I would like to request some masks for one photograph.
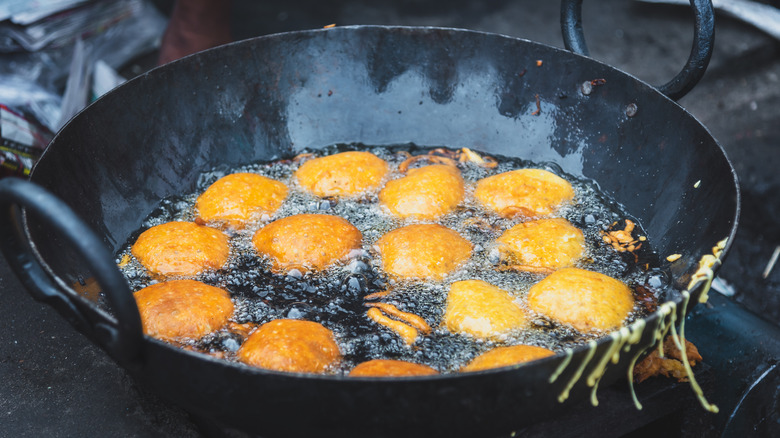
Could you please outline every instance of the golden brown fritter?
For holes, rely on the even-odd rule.
[[[516,346],[496,347],[478,356],[460,370],[464,372],[471,371],[476,371],[513,365],[532,361],[538,359],[554,355],[554,352],[546,348],[528,345],[514,345]]]
[[[563,324],[570,325],[582,332],[617,329],[631,312],[634,306],[633,296],[629,288],[621,282],[606,275],[577,268],[564,268],[555,272],[530,288],[527,299],[529,308]]]
[[[481,280],[467,280],[453,283],[448,294],[446,308],[443,321],[447,329],[453,333],[468,334],[480,338],[495,338],[523,328],[527,325],[526,313],[508,292]]]
[[[238,360],[249,365],[271,370],[306,373],[322,373],[335,364],[340,360],[341,354],[332,332],[317,322],[287,319],[279,319],[264,324],[251,334],[238,351]]]
[[[496,241],[502,263],[507,267],[514,270],[543,273],[550,273],[560,268],[572,265],[578,259],[583,256],[585,241],[582,231],[563,218],[535,220],[518,224],[507,230]]]
[[[434,219],[453,210],[464,198],[464,182],[457,167],[446,165],[430,165],[423,167],[411,169],[406,176],[388,182],[379,194],[380,203],[389,209],[393,215],[404,218],[409,217],[414,217],[422,219]]]
[[[368,152],[352,151],[317,158],[307,161],[296,171],[294,175],[302,189],[317,196],[323,197],[334,196],[354,196],[378,187],[389,170],[386,162],[380,158]]]
[[[260,229],[253,237],[253,242],[258,252],[271,257],[273,264],[272,269],[277,272],[295,269],[320,271],[348,255],[350,251],[361,247],[362,235],[359,230],[343,218],[337,216],[318,214],[301,214],[277,220]]]
[[[349,374],[350,377],[386,377],[417,376],[430,375],[439,374],[436,370],[426,365],[397,360],[376,359],[361,363],[354,367]]]
[[[386,234],[376,242],[382,261],[384,270],[390,274],[400,277],[409,278],[430,278],[439,279],[455,270],[468,260],[471,254],[472,244],[454,231],[443,226],[435,224],[417,224],[396,229]]]
[[[478,182],[475,192],[475,196],[487,209],[492,210],[504,217],[536,217],[550,215],[562,204],[574,198],[574,191],[570,183],[550,172],[540,169],[518,169],[484,178]]]
[[[228,293],[222,289],[192,280],[173,280],[152,285],[135,292],[134,296],[140,313],[144,333],[153,337],[169,341],[185,338],[198,339],[227,325],[233,313],[234,306]]]
[[[214,222],[234,228],[243,228],[248,221],[258,219],[262,214],[275,212],[282,204],[288,193],[286,185],[278,181],[254,173],[234,173],[221,178],[215,182],[198,197],[195,205],[200,219],[206,222]]]
[[[190,222],[169,222],[150,228],[142,233],[131,248],[131,252],[145,268],[155,275],[170,276],[192,276],[208,269],[216,270],[222,268],[229,255],[228,237],[218,230]]]

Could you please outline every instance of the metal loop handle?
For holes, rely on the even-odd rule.
[[[689,0],[694,13],[694,36],[692,49],[687,62],[681,71],[669,82],[658,87],[658,90],[673,100],[678,100],[687,94],[699,81],[703,76],[711,58],[714,44],[714,12],[711,0]],[[561,7],[561,23],[565,49],[588,57],[588,51],[583,32],[581,12],[582,0],[562,0]]]
[[[113,257],[99,238],[75,213],[70,207],[51,193],[32,182],[15,178],[0,179],[0,248],[10,266],[31,295],[37,300],[50,305],[62,314],[77,329],[92,337],[120,363],[128,363],[139,356],[142,336],[142,327],[137,305],[127,282],[113,261]],[[56,284],[35,255],[25,232],[19,207],[26,209],[27,213],[32,213],[66,240],[84,260],[104,292],[118,321],[115,326],[108,321],[91,322],[81,309],[84,305]]]

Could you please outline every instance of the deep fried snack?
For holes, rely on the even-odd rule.
[[[277,272],[295,269],[308,270],[321,270],[345,257],[350,251],[361,247],[362,235],[359,230],[343,218],[337,216],[318,214],[302,214],[279,219],[269,224],[257,231],[253,238],[253,243],[258,252],[270,256],[273,263],[272,269]]]
[[[385,271],[395,276],[407,278],[430,278],[439,279],[452,272],[465,262],[471,256],[472,244],[454,231],[443,226],[435,224],[417,224],[396,229],[386,234],[376,242]]]
[[[190,222],[169,222],[150,228],[142,233],[131,248],[131,252],[145,268],[155,275],[182,276],[192,276],[208,269],[221,269],[229,256],[228,236],[218,230]]]
[[[460,370],[463,372],[472,371],[478,371],[487,369],[496,368],[527,362],[554,355],[554,352],[546,348],[528,345],[514,345],[516,346],[496,347],[476,357]]]
[[[660,375],[675,378],[680,382],[688,381],[688,375],[682,362],[682,357],[681,352],[676,345],[672,336],[668,336],[664,341],[663,346],[663,350],[665,357],[660,357],[658,349],[654,349],[640,362],[635,367],[633,371],[635,382],[640,383],[648,378]],[[697,347],[689,341],[685,340],[686,357],[691,367],[695,366],[698,362],[702,361],[702,357],[699,353]]]
[[[222,289],[193,280],[173,280],[152,285],[133,293],[141,318],[144,333],[155,338],[172,341],[184,338],[197,339],[226,326],[233,313],[234,307],[228,293]]]
[[[376,359],[360,363],[351,370],[349,374],[350,377],[392,377],[433,375],[438,373],[436,370],[426,365],[397,360],[379,359]]]
[[[550,273],[560,268],[568,266],[581,257],[584,251],[585,241],[582,231],[563,218],[554,218],[536,220],[518,224],[507,230],[497,240],[500,259],[506,268],[515,270],[542,273]]]
[[[270,370],[307,373],[322,373],[342,358],[339,348],[331,331],[318,323],[309,321],[286,319],[279,319],[264,324],[249,336],[239,349],[237,354],[238,360],[249,365]]]
[[[413,345],[418,340],[419,334],[418,330],[407,323],[393,319],[386,315],[377,307],[372,307],[367,312],[367,316],[373,321],[385,327],[394,332],[408,345]]]
[[[552,214],[558,206],[574,198],[574,191],[570,183],[554,174],[541,169],[518,169],[484,178],[478,182],[475,192],[475,197],[487,208],[496,212],[503,217],[538,217]]]
[[[634,307],[634,299],[631,290],[623,283],[606,275],[577,268],[564,268],[555,272],[530,288],[527,299],[529,308],[564,324],[570,325],[582,332],[589,332],[599,330],[611,330],[619,327]]]
[[[198,197],[195,204],[199,219],[206,222],[212,222],[223,223],[230,227],[237,228],[243,228],[248,221],[259,218],[262,213],[274,213],[282,204],[288,193],[288,189],[286,185],[278,181],[253,173],[234,173],[221,178],[215,182]]]
[[[430,333],[432,329],[422,317],[412,313],[402,311],[392,304],[380,302],[374,302],[364,304],[369,307],[376,307],[389,316],[391,316],[404,322],[425,334]]]
[[[386,162],[380,158],[368,152],[352,151],[316,158],[305,162],[294,174],[300,186],[306,191],[320,197],[335,196],[353,196],[378,187],[389,170]]]
[[[443,321],[447,329],[453,333],[468,334],[480,338],[496,338],[515,330],[521,329],[527,325],[526,313],[515,301],[508,292],[481,280],[467,280],[453,283],[448,294],[446,308]]]
[[[393,215],[404,218],[413,217],[424,219],[434,219],[453,210],[464,198],[464,182],[457,167],[448,165],[430,165],[424,167],[411,169],[405,177],[390,181],[385,186],[379,193],[379,200],[381,204],[388,208]]]

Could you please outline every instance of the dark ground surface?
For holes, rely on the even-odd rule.
[[[88,437],[119,436],[128,437],[201,436],[199,429],[186,414],[135,385],[105,354],[77,333],[52,310],[33,301],[9,273],[4,261],[0,261],[0,313],[3,317],[0,348],[0,436]],[[738,239],[720,275],[737,289],[736,299],[776,323],[780,320],[780,266],[765,279],[760,276],[775,247],[780,244],[780,194],[780,43],[742,23],[718,15],[714,58],[702,82],[679,103],[705,125],[726,150],[741,178],[744,205]],[[318,27],[330,24],[393,24],[447,26],[495,32],[562,47],[557,2],[522,1],[438,2],[429,0],[377,1],[369,5],[351,1],[321,2],[308,1],[258,2],[234,0],[234,37],[241,39],[263,34]],[[584,8],[585,30],[592,56],[656,85],[667,80],[682,66],[689,52],[692,32],[690,13],[684,8],[645,5],[623,0],[587,2]],[[631,405],[629,394],[619,387],[607,391],[601,407]],[[706,332],[689,328],[691,341],[712,346]],[[665,436],[681,435],[685,430],[678,419],[668,423]],[[694,408],[691,412],[696,421],[724,424]],[[586,410],[591,421],[584,430],[600,422],[597,411]],[[692,399],[687,387],[674,397],[676,402]],[[599,428],[599,436],[617,436],[624,432]],[[708,350],[702,351],[706,363]]]

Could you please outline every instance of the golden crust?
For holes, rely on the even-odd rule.
[[[472,244],[454,231],[443,226],[435,224],[417,224],[396,229],[386,234],[376,242],[385,271],[395,276],[407,278],[430,278],[439,279],[455,270],[468,260],[471,254]]]
[[[397,360],[377,359],[364,362],[359,364],[350,371],[349,377],[387,377],[418,376],[439,374],[436,370],[426,365]]]
[[[200,219],[206,222],[212,222],[223,223],[234,228],[243,228],[248,221],[259,218],[263,213],[273,213],[281,206],[288,193],[288,189],[286,185],[278,181],[254,173],[234,173],[221,178],[215,182],[198,197],[195,205]]]
[[[183,338],[198,339],[227,325],[233,313],[234,306],[228,293],[222,289],[192,280],[173,280],[152,285],[135,292],[134,296],[140,313],[144,333],[155,338],[171,341]]]
[[[378,187],[389,170],[386,162],[380,158],[368,152],[352,151],[317,158],[307,161],[301,165],[294,175],[302,189],[319,197],[336,196],[353,196]]]
[[[525,312],[515,301],[508,292],[481,280],[467,280],[453,283],[449,292],[443,322],[447,329],[453,333],[468,334],[480,338],[495,338],[523,328],[528,324]]]
[[[571,265],[584,254],[585,240],[582,231],[563,218],[537,220],[518,224],[507,230],[497,240],[499,253],[502,262],[512,269],[523,271],[550,273],[557,269]]]
[[[343,258],[352,250],[361,248],[362,235],[358,229],[341,217],[321,214],[302,214],[279,219],[269,224],[257,231],[253,238],[253,243],[259,253],[272,257],[274,271],[287,271],[292,269],[313,270],[321,270]]]
[[[530,288],[528,294],[528,306],[533,310],[562,323],[570,325],[584,333],[598,330],[610,330],[618,328],[634,308],[634,300],[631,291],[625,284],[606,275],[577,268],[564,268],[555,272]]]
[[[423,219],[434,219],[453,210],[464,198],[464,183],[459,170],[455,166],[443,165],[430,165],[424,167],[411,169],[406,176],[395,180],[389,181],[379,193],[379,200],[381,204],[388,208],[393,215],[404,218],[409,217],[415,217]]]
[[[261,326],[247,338],[238,351],[238,360],[249,365],[270,370],[307,373],[322,373],[342,358],[339,348],[331,331],[320,324],[315,322],[289,319],[281,319],[269,322]]]
[[[528,345],[514,345],[516,346],[496,347],[478,356],[461,369],[462,372],[477,371],[508,366],[531,361],[554,355],[554,352],[546,348]]]
[[[228,237],[221,231],[189,222],[169,222],[150,228],[142,233],[131,248],[131,252],[145,268],[155,275],[167,275],[192,276],[208,269],[220,269],[225,263],[229,255]]]
[[[574,190],[569,182],[548,171],[540,169],[518,169],[484,178],[478,182],[475,192],[475,197],[487,208],[505,217],[536,217],[550,215],[563,203],[572,200],[574,196]]]

